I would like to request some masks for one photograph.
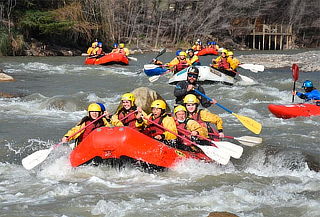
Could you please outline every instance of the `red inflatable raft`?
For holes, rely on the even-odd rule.
[[[191,159],[203,160],[206,162],[211,162],[213,161],[202,152],[197,153],[179,150],[168,146],[141,133],[129,127],[117,127],[111,128],[103,127],[95,130],[86,137],[70,154],[70,161],[72,166],[75,167],[79,166],[83,164],[89,163],[94,159],[104,160],[111,159],[124,159],[128,161],[137,163],[141,166],[146,167],[144,166],[155,168],[159,170],[173,167],[174,165],[183,160],[193,158]]]
[[[286,119],[293,118],[301,116],[307,117],[309,116],[313,116],[320,115],[320,105],[302,103],[300,104],[294,104],[282,105],[278,105],[272,104],[268,105],[268,109],[269,109],[271,113],[273,113],[276,117]]]
[[[218,51],[216,49],[212,48],[205,48],[203,49],[197,52],[199,53],[195,54],[198,56],[213,55],[218,55]]]
[[[96,65],[106,65],[115,64],[128,65],[129,63],[127,56],[124,55],[119,53],[109,53],[99,58],[86,57],[85,64]]]

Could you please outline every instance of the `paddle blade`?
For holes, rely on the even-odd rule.
[[[137,61],[138,59],[134,57],[128,57],[128,59],[133,61]]]
[[[197,145],[205,154],[213,160],[220,164],[224,165],[228,164],[228,163],[230,159],[230,155],[229,155],[225,152],[215,147],[211,146],[205,146]]]
[[[241,64],[238,66],[244,69],[247,69],[251,71],[256,73],[260,71],[263,72],[265,68],[263,65],[249,64]]]
[[[262,138],[258,137],[247,136],[244,136],[240,137],[235,137],[234,139],[238,140],[241,144],[252,147],[262,143]]]
[[[293,80],[294,82],[298,80],[299,76],[299,68],[297,64],[293,64],[292,67],[292,74]]]
[[[156,75],[158,76],[153,76],[148,78],[150,82],[154,82],[158,80],[160,77],[160,75]]]
[[[234,115],[245,127],[251,131],[256,134],[260,134],[260,133],[262,129],[262,125],[258,122],[252,119],[245,116],[239,115],[235,113],[232,113],[232,115]]]
[[[53,149],[53,147],[51,147],[51,148],[43,150],[41,150],[37,151],[32,154],[28,156],[23,159],[22,160],[22,164],[25,169],[30,170],[32,169],[44,161]]]
[[[213,143],[222,151],[234,158],[239,159],[241,156],[243,152],[243,148],[241,146],[234,144],[230,142],[222,141],[214,141]]]

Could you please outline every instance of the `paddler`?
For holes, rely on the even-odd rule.
[[[183,51],[182,50],[179,54],[179,56],[174,58],[172,61],[166,64],[167,66],[173,69],[174,74],[175,74],[180,71],[186,68],[190,65],[187,60],[186,57],[187,59],[187,53]]]
[[[213,131],[210,126],[209,123],[211,123],[215,125],[218,131],[218,134],[220,138],[224,137],[223,128],[223,122],[221,118],[217,115],[212,113],[205,109],[200,109],[198,108],[200,103],[199,99],[194,95],[193,94],[189,94],[184,97],[183,102],[187,110],[187,117],[191,118],[199,123],[206,131],[207,136],[209,131],[210,132],[214,132]]]
[[[189,65],[194,65],[192,66],[201,65],[200,62],[199,57],[196,55],[195,54],[193,49],[191,48],[187,50],[188,57],[187,60]]]
[[[131,53],[130,52],[128,48],[126,48],[124,43],[120,43],[119,46],[119,50],[120,48],[119,53],[121,53],[127,56]]]
[[[294,91],[292,93],[293,95],[297,95],[300,98],[306,100],[304,101],[317,100],[315,101],[320,100],[320,91],[316,89],[313,85],[312,81],[308,80],[307,80],[303,82],[302,87],[304,89],[305,93],[298,92]],[[320,105],[320,101],[319,101],[316,103]]]
[[[199,70],[196,66],[192,66],[187,69],[187,80],[185,81],[179,81],[176,85],[174,91],[174,95],[176,98],[176,104],[183,104],[183,100],[186,95],[189,94],[195,94],[198,98],[200,101],[202,106],[206,108],[210,106],[213,102],[208,101],[207,99],[202,97],[195,92],[194,89],[196,89],[202,93],[205,94],[205,92],[203,88],[200,84],[197,83],[199,74]]]
[[[229,63],[230,67],[230,69],[236,71],[237,67],[239,66],[240,62],[237,58],[234,58],[234,53],[232,51],[228,51],[227,54],[227,62]]]
[[[87,53],[89,56],[95,55],[93,53],[93,52],[96,48],[98,44],[98,42],[93,42],[95,43],[92,43],[91,47],[88,48]]]
[[[167,113],[166,112],[167,107],[165,102],[162,100],[154,100],[151,105],[152,111],[152,113],[148,115],[139,109],[138,110],[138,114],[137,118],[139,118],[137,122],[138,126],[143,126],[144,128],[145,129],[141,132],[153,138],[166,143],[166,144],[171,143],[176,141],[170,141],[172,140],[176,140],[176,136],[173,134],[165,130],[166,129],[175,132],[173,133],[177,133],[177,130],[175,122],[173,118]],[[161,127],[157,126],[156,124],[163,126]],[[150,119],[152,121],[147,121]]]
[[[100,105],[96,103],[93,103],[88,106],[87,111],[88,111],[88,115],[83,118],[82,119],[78,124],[67,132],[61,140],[62,143],[64,143],[71,140],[75,140],[76,145],[77,145],[94,130],[98,128],[106,126],[107,127],[111,127],[111,120],[108,118],[103,117],[98,120],[92,124],[90,123],[93,121],[102,115],[103,115],[103,112]],[[85,129],[77,134],[70,138],[68,137],[83,128],[85,128]],[[90,126],[88,125],[91,124]]]
[[[141,125],[136,125],[137,120],[141,118],[137,113],[138,112],[137,107],[135,104],[135,98],[134,94],[130,93],[126,93],[122,95],[121,99],[121,103],[122,105],[118,111],[113,115],[111,119],[111,123],[116,126],[118,126],[120,121],[124,125],[122,126],[127,126],[137,130],[141,130]],[[139,108],[140,112],[143,109]]]
[[[218,58],[212,60],[212,67],[222,69],[229,70],[230,68],[230,64],[227,59],[228,59],[227,52],[228,54],[228,50],[224,49],[222,49],[221,54],[221,55],[217,57]]]
[[[197,40],[193,46],[192,47],[193,50],[195,51],[199,51],[203,49],[202,43],[200,39],[197,39]]]
[[[113,49],[112,49],[111,53],[119,53],[120,50],[119,47],[118,43],[114,43],[113,45]]]

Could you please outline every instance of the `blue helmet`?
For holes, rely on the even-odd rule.
[[[101,108],[102,112],[104,112],[106,110],[104,105],[101,103],[95,103],[98,104]]]
[[[307,80],[303,82],[302,87],[303,88],[313,88],[313,83],[309,80]]]
[[[177,55],[175,56],[179,56],[179,55],[182,50],[178,49],[180,50],[177,50],[175,54]]]
[[[102,42],[98,42],[98,46],[102,46]]]
[[[216,45],[217,44],[214,40],[212,43],[212,45]]]
[[[113,46],[115,48],[117,48],[119,45],[116,43],[114,43]]]

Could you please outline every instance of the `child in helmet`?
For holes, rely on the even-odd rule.
[[[313,85],[312,81],[308,80],[307,80],[303,82],[302,87],[305,91],[305,93],[298,92],[294,91],[292,93],[293,95],[297,95],[300,98],[306,100],[304,101],[316,100],[320,100],[320,91],[316,89]]]
[[[143,111],[139,110],[138,109],[138,114],[140,118],[138,120],[138,124],[139,122],[140,126],[144,126],[145,128],[143,131],[143,133],[158,140],[164,141],[165,140],[175,140],[176,136],[173,134],[165,130],[166,129],[175,132],[173,133],[177,133],[177,130],[176,125],[174,120],[170,115],[166,113],[166,103],[162,100],[156,100],[151,103],[152,113],[148,115],[146,115]],[[146,119],[149,119],[154,122],[162,126],[163,126],[163,128],[159,127]],[[144,120],[143,117],[147,117]]]
[[[76,145],[78,144],[87,136],[94,130],[100,127],[107,126],[107,127],[111,127],[112,126],[110,122],[110,121],[103,117],[89,126],[87,128],[86,126],[99,117],[103,114],[103,112],[100,105],[96,103],[93,103],[88,106],[87,112],[88,110],[88,115],[83,118],[82,119],[78,124],[67,132],[61,140],[62,143],[64,143],[71,140],[76,140]],[[85,128],[85,129],[77,134],[70,138],[69,136],[73,134],[83,128]]]

